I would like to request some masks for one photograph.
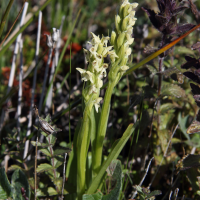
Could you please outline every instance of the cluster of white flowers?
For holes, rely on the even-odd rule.
[[[87,82],[86,86],[83,91],[83,96],[86,103],[90,98],[92,93],[96,95],[93,95],[93,102],[96,110],[98,113],[99,104],[102,98],[100,97],[99,96],[100,89],[103,85],[103,81],[102,79],[107,76],[106,69],[108,68],[108,64],[104,62],[104,57],[107,57],[108,54],[114,54],[116,53],[112,50],[112,46],[107,46],[109,39],[109,37],[102,36],[101,40],[100,37],[95,35],[94,33],[91,33],[93,38],[91,42],[88,42],[92,45],[91,46],[89,50],[84,49],[86,61],[88,63],[88,67],[87,70],[86,70],[79,68],[75,68],[80,72],[82,81],[83,81]]]
[[[128,56],[130,55],[132,50],[129,46],[133,43],[134,39],[133,37],[132,39],[133,25],[134,25],[136,20],[135,15],[135,11],[132,9],[135,9],[138,5],[138,3],[129,3],[129,1],[128,0],[124,0],[121,6],[120,5],[119,13],[115,18],[115,22],[116,30],[111,32],[111,41],[110,41],[114,48],[118,57],[117,59],[121,59],[120,60],[119,66],[117,66],[118,70],[114,70],[121,73],[120,74],[119,78],[121,78],[121,77],[126,70],[130,68],[126,65],[128,60]],[[116,58],[111,58],[111,62],[116,62]]]
[[[94,104],[96,110],[98,113],[99,104],[102,98],[99,95],[100,89],[103,85],[102,78],[107,76],[106,69],[108,68],[108,64],[104,63],[104,57],[109,55],[111,62],[111,68],[109,74],[108,79],[116,83],[122,76],[125,71],[130,68],[127,65],[128,57],[131,53],[131,49],[129,46],[133,43],[134,39],[132,36],[133,26],[136,20],[135,15],[135,11],[132,10],[137,7],[138,3],[134,3],[130,4],[128,0],[124,0],[119,10],[119,14],[115,18],[115,22],[116,30],[112,31],[111,38],[102,36],[101,39],[93,33],[91,33],[93,38],[91,42],[90,41],[91,47],[89,50],[84,49],[86,61],[88,64],[87,70],[79,68],[75,68],[80,72],[82,80],[83,81],[87,82],[82,94],[86,104],[92,95],[92,100]],[[112,46],[107,46],[109,39]]]

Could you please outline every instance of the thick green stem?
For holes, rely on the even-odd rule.
[[[89,132],[89,124],[90,126],[89,117],[90,113],[93,106],[93,104],[91,100],[87,103],[87,104],[84,111],[82,123],[78,136],[77,149],[77,183],[78,189],[77,187],[78,193],[78,199],[80,200],[82,199],[82,195],[85,193],[86,177],[86,161],[89,144],[90,137]]]
[[[102,157],[103,141],[105,137],[107,126],[110,109],[110,103],[113,90],[115,86],[115,83],[110,81],[109,81],[105,96],[103,105],[101,113],[100,120],[98,126],[96,142],[95,149],[95,155],[93,159],[94,159],[94,164],[93,169],[95,173],[99,173],[98,172],[100,169],[102,161]]]

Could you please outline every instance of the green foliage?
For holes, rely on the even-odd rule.
[[[24,188],[26,197],[28,197],[30,200],[31,192],[27,177],[26,176],[23,171],[19,170],[21,169],[16,169],[12,175],[11,181],[11,185],[9,182],[4,168],[0,168],[0,178],[1,176],[0,183],[0,199],[6,199],[10,197],[14,198],[12,199],[17,199],[22,200],[24,199],[22,195],[22,188]]]
[[[117,200],[119,199],[119,196],[122,185],[122,170],[120,161],[116,160],[113,160],[110,164],[108,168],[107,169],[108,176],[111,176],[112,178],[112,185],[114,185],[114,187],[108,195],[104,195],[100,192],[98,192],[94,194],[87,194],[83,195],[83,200]]]
[[[6,90],[10,73],[9,68],[12,57],[11,44],[19,33],[23,32],[24,41],[23,56],[24,72],[26,73],[34,58],[36,24],[32,23],[25,32],[25,28],[31,23],[38,14],[50,1],[45,3],[0,51],[2,71],[1,75],[0,100],[1,110],[6,111],[7,119],[3,124],[0,161],[3,161],[5,155],[9,155],[12,164],[8,166],[8,179],[5,171],[1,168],[0,191],[0,199],[11,198],[23,199],[20,187],[25,187],[26,195],[30,200],[30,187],[33,192],[35,188],[34,159],[36,145],[38,150],[37,183],[37,198],[61,198],[62,188],[65,199],[110,199],[117,200],[127,199],[137,190],[137,199],[161,199],[165,194],[160,191],[169,191],[169,184],[173,185],[171,177],[180,189],[179,197],[169,197],[169,199],[178,199],[182,195],[194,199],[199,196],[199,152],[200,142],[198,134],[188,135],[187,131],[190,123],[198,132],[198,115],[194,124],[193,122],[198,109],[199,100],[198,71],[198,51],[191,50],[191,46],[199,36],[195,32],[183,39],[180,34],[170,37],[161,31],[166,37],[161,37],[150,25],[150,21],[146,25],[146,19],[142,10],[138,8],[136,14],[137,19],[134,30],[135,41],[131,47],[133,53],[126,59],[125,51],[123,44],[130,38],[122,31],[126,24],[126,19],[122,18],[126,15],[127,10],[120,7],[118,1],[86,1],[82,3],[71,1],[67,5],[65,0],[51,0],[52,2],[49,8],[43,12],[42,34],[49,31],[52,25],[58,27],[64,14],[66,18],[63,28],[59,59],[52,81],[48,82],[45,92],[46,97],[43,103],[44,107],[49,91],[53,88],[52,106],[49,112],[53,114],[53,123],[49,114],[43,108],[40,114],[48,115],[44,118],[40,117],[41,123],[46,122],[54,130],[51,134],[35,124],[36,130],[31,130],[30,136],[25,136],[29,118],[28,113],[30,109],[30,97],[33,73],[30,71],[23,84],[22,113],[21,118],[17,114],[17,107],[16,103],[18,87],[18,71],[19,59],[16,60],[16,71],[13,88],[6,94]],[[80,93],[89,85],[81,85],[74,68],[88,69],[88,65],[84,65],[84,55],[82,51],[75,51],[76,48],[82,49],[82,43],[85,49],[90,49],[86,43],[90,31],[94,32],[97,38],[100,34],[112,36],[111,42],[119,58],[115,63],[111,55],[100,61],[109,65],[107,71],[111,72],[108,79],[103,79],[103,89],[98,91],[103,99],[97,113],[93,106],[89,107],[89,103],[94,104],[93,100],[86,104]],[[34,103],[37,105],[43,81],[44,69],[47,49],[45,42],[41,40],[40,46],[39,63],[35,64],[38,69]],[[23,157],[25,141],[34,140],[36,134],[44,136],[45,141],[31,141],[32,147],[25,158]],[[171,20],[177,19],[174,27],[179,26],[178,22],[188,21],[193,23],[194,17],[186,11],[183,16],[174,16]],[[144,165],[153,156],[156,162],[152,162],[145,182],[138,185],[143,178]],[[157,6],[154,2],[148,0],[139,2],[141,7],[149,7],[152,11]],[[191,92],[190,81],[184,78],[185,72],[193,73],[189,78],[196,83]],[[18,130],[14,129],[19,118],[22,136],[20,141],[18,138]],[[116,31],[113,25],[116,8],[120,8],[116,23]],[[174,164],[180,159],[177,166],[178,177],[174,171]],[[185,56],[188,63],[185,68],[181,68]],[[67,152],[66,170],[64,173],[64,156]],[[144,48],[146,52],[152,54],[148,57],[142,53]],[[123,74],[123,72],[129,65],[130,69]],[[176,37],[178,38],[172,45],[171,41]],[[8,24],[14,21],[8,17]],[[55,124],[63,130],[57,133],[60,129],[56,128]],[[117,34],[113,33],[109,30],[115,30]],[[97,51],[102,49],[101,43]],[[178,123],[180,128],[174,129]],[[144,187],[149,184],[149,190]],[[92,91],[91,95],[98,95]],[[112,170],[111,176],[107,173]],[[77,12],[81,7],[81,13]],[[183,43],[177,43],[180,39]],[[12,185],[8,181],[12,179]],[[63,180],[66,180],[63,188]],[[190,153],[195,151],[196,155]],[[169,15],[174,13],[169,11]],[[25,174],[30,179],[26,179]],[[78,188],[80,183],[82,188]],[[35,120],[33,116],[33,125]],[[17,13],[13,12],[13,16]],[[171,48],[175,43],[175,47]]]
[[[24,188],[26,192],[25,191],[26,196],[30,199],[31,194],[31,190],[27,179],[25,175],[21,170],[17,169],[18,170],[15,170],[12,176],[11,181],[13,188],[13,199],[17,199],[22,200],[24,199],[22,195],[21,189],[22,187]]]
[[[179,86],[178,85],[166,84],[167,85],[163,85],[161,95],[164,96],[173,96],[178,98],[183,97],[185,97],[185,91]]]
[[[157,190],[150,192],[151,191],[147,188],[143,188],[140,186],[136,185],[135,188],[137,191],[138,191],[140,200],[154,200],[155,198],[155,196],[162,194],[162,192],[158,190]]]
[[[7,199],[7,198],[12,196],[12,188],[8,180],[7,176],[5,172],[5,169],[4,168],[0,168],[0,199]]]

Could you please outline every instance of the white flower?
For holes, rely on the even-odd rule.
[[[100,106],[100,102],[102,99],[102,97],[98,97],[98,98],[94,100],[94,104],[96,112],[98,113],[98,109]]]
[[[125,71],[129,69],[129,67],[125,65],[123,66],[121,66],[120,69],[121,71]]]
[[[127,57],[128,56],[131,54],[132,50],[131,48],[128,48],[125,53]]]
[[[81,75],[81,79],[82,81],[86,81],[90,80],[91,83],[94,83],[93,76],[95,75],[89,71],[83,70],[85,69],[77,68],[75,69],[79,71]]]
[[[100,64],[97,60],[94,60],[92,63],[92,65],[97,73],[99,73],[101,71]]]
[[[97,80],[97,84],[98,88],[101,88],[103,86],[103,82],[98,76]]]
[[[107,46],[107,44],[110,38],[111,37],[106,37],[102,36],[101,42],[106,48]]]
[[[110,47],[105,47],[102,53],[102,56],[105,57],[109,54],[108,53],[112,48],[112,46],[108,46]]]
[[[89,79],[92,84],[94,83],[93,77],[95,75],[89,71],[86,71],[85,76],[88,81]]]
[[[92,55],[96,57],[97,51],[96,53],[96,49],[93,45],[89,50],[90,54],[91,53],[90,57],[92,57]]]
[[[93,45],[98,44],[102,41],[100,39],[99,36],[97,36],[93,33],[91,31],[91,33],[93,37],[92,43]]]
[[[121,7],[125,7],[124,6],[129,4],[131,3],[127,0],[123,0],[122,2],[123,2],[121,6]]]
[[[94,84],[89,88],[88,96],[89,95],[93,93],[97,93],[97,89]]]
[[[131,5],[133,9],[137,7],[138,5],[138,3],[132,3]]]
[[[117,59],[118,57],[115,51],[113,50],[114,51],[109,51],[108,53],[110,56],[111,61],[114,62],[116,57]]]
[[[132,38],[130,34],[127,33],[126,36],[127,42],[129,45],[133,43],[134,42],[134,38]]]

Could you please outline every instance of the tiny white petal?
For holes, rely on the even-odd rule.
[[[95,43],[100,43],[101,41],[99,37],[100,36],[97,36],[93,33],[91,32],[92,35]]]
[[[102,99],[103,98],[99,97],[98,98],[94,100],[94,104],[96,112],[98,113],[98,109],[100,106],[100,102]]]
[[[76,68],[76,70],[80,72],[82,74],[86,72],[87,71],[81,68]]]
[[[129,69],[129,67],[125,65],[123,66],[122,66],[119,68],[123,71],[125,71]]]

